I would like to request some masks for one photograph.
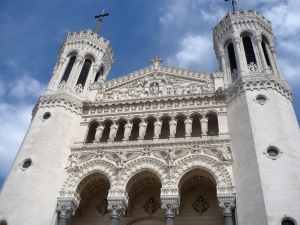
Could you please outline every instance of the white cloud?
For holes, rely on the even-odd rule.
[[[169,64],[174,65],[181,67],[191,67],[198,68],[202,70],[213,70],[214,51],[213,50],[211,37],[207,36],[195,35],[197,36],[190,35],[185,36],[180,42],[180,47],[178,51],[175,55],[168,58],[167,61]]]
[[[10,90],[9,92],[10,96],[15,97],[21,99],[21,98],[30,97],[37,97],[41,95],[45,90],[45,85],[44,87],[41,83],[27,75],[20,77],[9,84]]]
[[[6,60],[7,65],[10,67],[16,68],[18,66],[15,60],[9,59],[10,60]]]

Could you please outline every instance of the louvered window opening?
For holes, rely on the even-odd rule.
[[[248,64],[250,64],[252,62],[256,64],[257,62],[256,60],[254,51],[251,39],[250,37],[245,37],[241,40],[243,40],[243,43],[246,57],[247,63]]]
[[[83,88],[85,84],[87,79],[88,73],[89,75],[90,68],[92,64],[91,60],[87,59],[86,59],[82,68],[79,78],[78,77],[77,85],[80,84],[82,85]]]
[[[271,67],[270,59],[267,51],[267,47],[264,41],[262,41],[262,46],[263,50],[267,65]]]
[[[234,69],[237,69],[237,65],[235,55],[233,43],[231,43],[229,44],[227,49],[228,49],[229,60],[231,72],[233,72]]]
[[[67,82],[68,79],[72,69],[76,59],[76,57],[74,56],[70,58],[67,66],[62,78],[61,82],[63,81]]]
[[[97,72],[94,82],[98,81],[99,77],[102,76],[103,76],[103,68],[102,66],[98,72]]]

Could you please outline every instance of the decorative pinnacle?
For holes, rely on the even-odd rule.
[[[106,14],[104,9],[101,14],[97,16],[95,16],[95,18],[99,18],[96,26],[93,31],[95,33],[99,34],[101,23],[102,25],[102,21],[103,17],[108,16],[110,15],[107,13]]]
[[[234,12],[238,11],[237,7],[236,2],[235,0],[232,0],[233,12]],[[225,0],[225,2],[228,1],[230,0]]]
[[[156,68],[157,70],[159,66],[163,60],[157,56],[153,59],[149,61],[154,65],[155,70]]]

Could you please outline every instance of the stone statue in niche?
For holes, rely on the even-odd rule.
[[[105,125],[104,125],[101,123],[97,126],[95,136],[93,143],[99,143],[101,138],[103,134],[104,128],[105,130]]]
[[[157,211],[157,209],[161,206],[152,198],[150,198],[146,204],[145,202],[145,205],[143,207],[145,211],[150,215],[148,216],[152,216],[153,213]]]
[[[202,118],[201,120],[200,118],[201,128],[202,135],[207,135],[208,129],[208,118],[203,115]]]
[[[103,200],[97,208],[100,214],[103,216],[107,213],[108,213],[108,209],[107,208],[108,204],[107,199],[103,199]]]
[[[116,136],[119,125],[120,124],[116,124],[116,121],[113,121],[113,123],[110,127],[110,130],[109,137],[108,141],[113,142]]]
[[[185,134],[186,132],[185,136],[190,137],[192,132],[192,125],[193,119],[189,117],[191,116],[187,116],[186,120],[184,121],[185,125]]]
[[[143,118],[140,124],[139,125],[139,135],[138,139],[141,140],[143,140],[146,133],[146,129],[147,129],[148,122],[146,122],[144,118]]]
[[[123,127],[125,127],[124,134],[124,138],[121,140],[125,141],[128,141],[131,134],[131,131],[133,126],[132,121],[131,123],[128,119],[127,122],[127,124]]]
[[[207,201],[202,198],[204,197],[199,196],[197,200],[192,204],[192,206],[196,212],[197,211],[200,215],[201,217],[202,215],[210,206],[207,202]]]
[[[156,118],[156,122],[154,124],[154,138],[159,138],[160,134],[161,134],[162,122],[159,118]]]
[[[158,95],[159,93],[159,86],[158,82],[153,82],[150,86],[150,93],[153,95]]]
[[[169,121],[170,131],[170,137],[175,137],[177,126],[177,118],[176,120],[173,116],[170,122]]]

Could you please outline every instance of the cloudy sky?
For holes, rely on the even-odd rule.
[[[149,1],[141,0],[87,0],[65,1],[61,0],[41,1],[28,0],[24,1],[0,1],[0,135],[0,188],[5,179],[30,122],[32,109],[39,96],[43,93],[51,75],[59,48],[68,32],[93,29],[96,23],[94,16],[100,13],[104,9],[111,14],[105,18],[100,33],[106,39],[110,40],[116,59],[114,66],[108,76],[109,80],[150,65],[149,61],[157,55],[165,60],[162,64],[203,71],[212,71],[218,69],[216,58],[214,54],[212,42],[212,28],[231,8],[231,3],[223,0],[153,0]],[[241,10],[255,8],[273,23],[278,59],[284,76],[293,89],[293,102],[299,120],[300,118],[300,57],[300,0],[259,0],[243,1],[237,6]]]

